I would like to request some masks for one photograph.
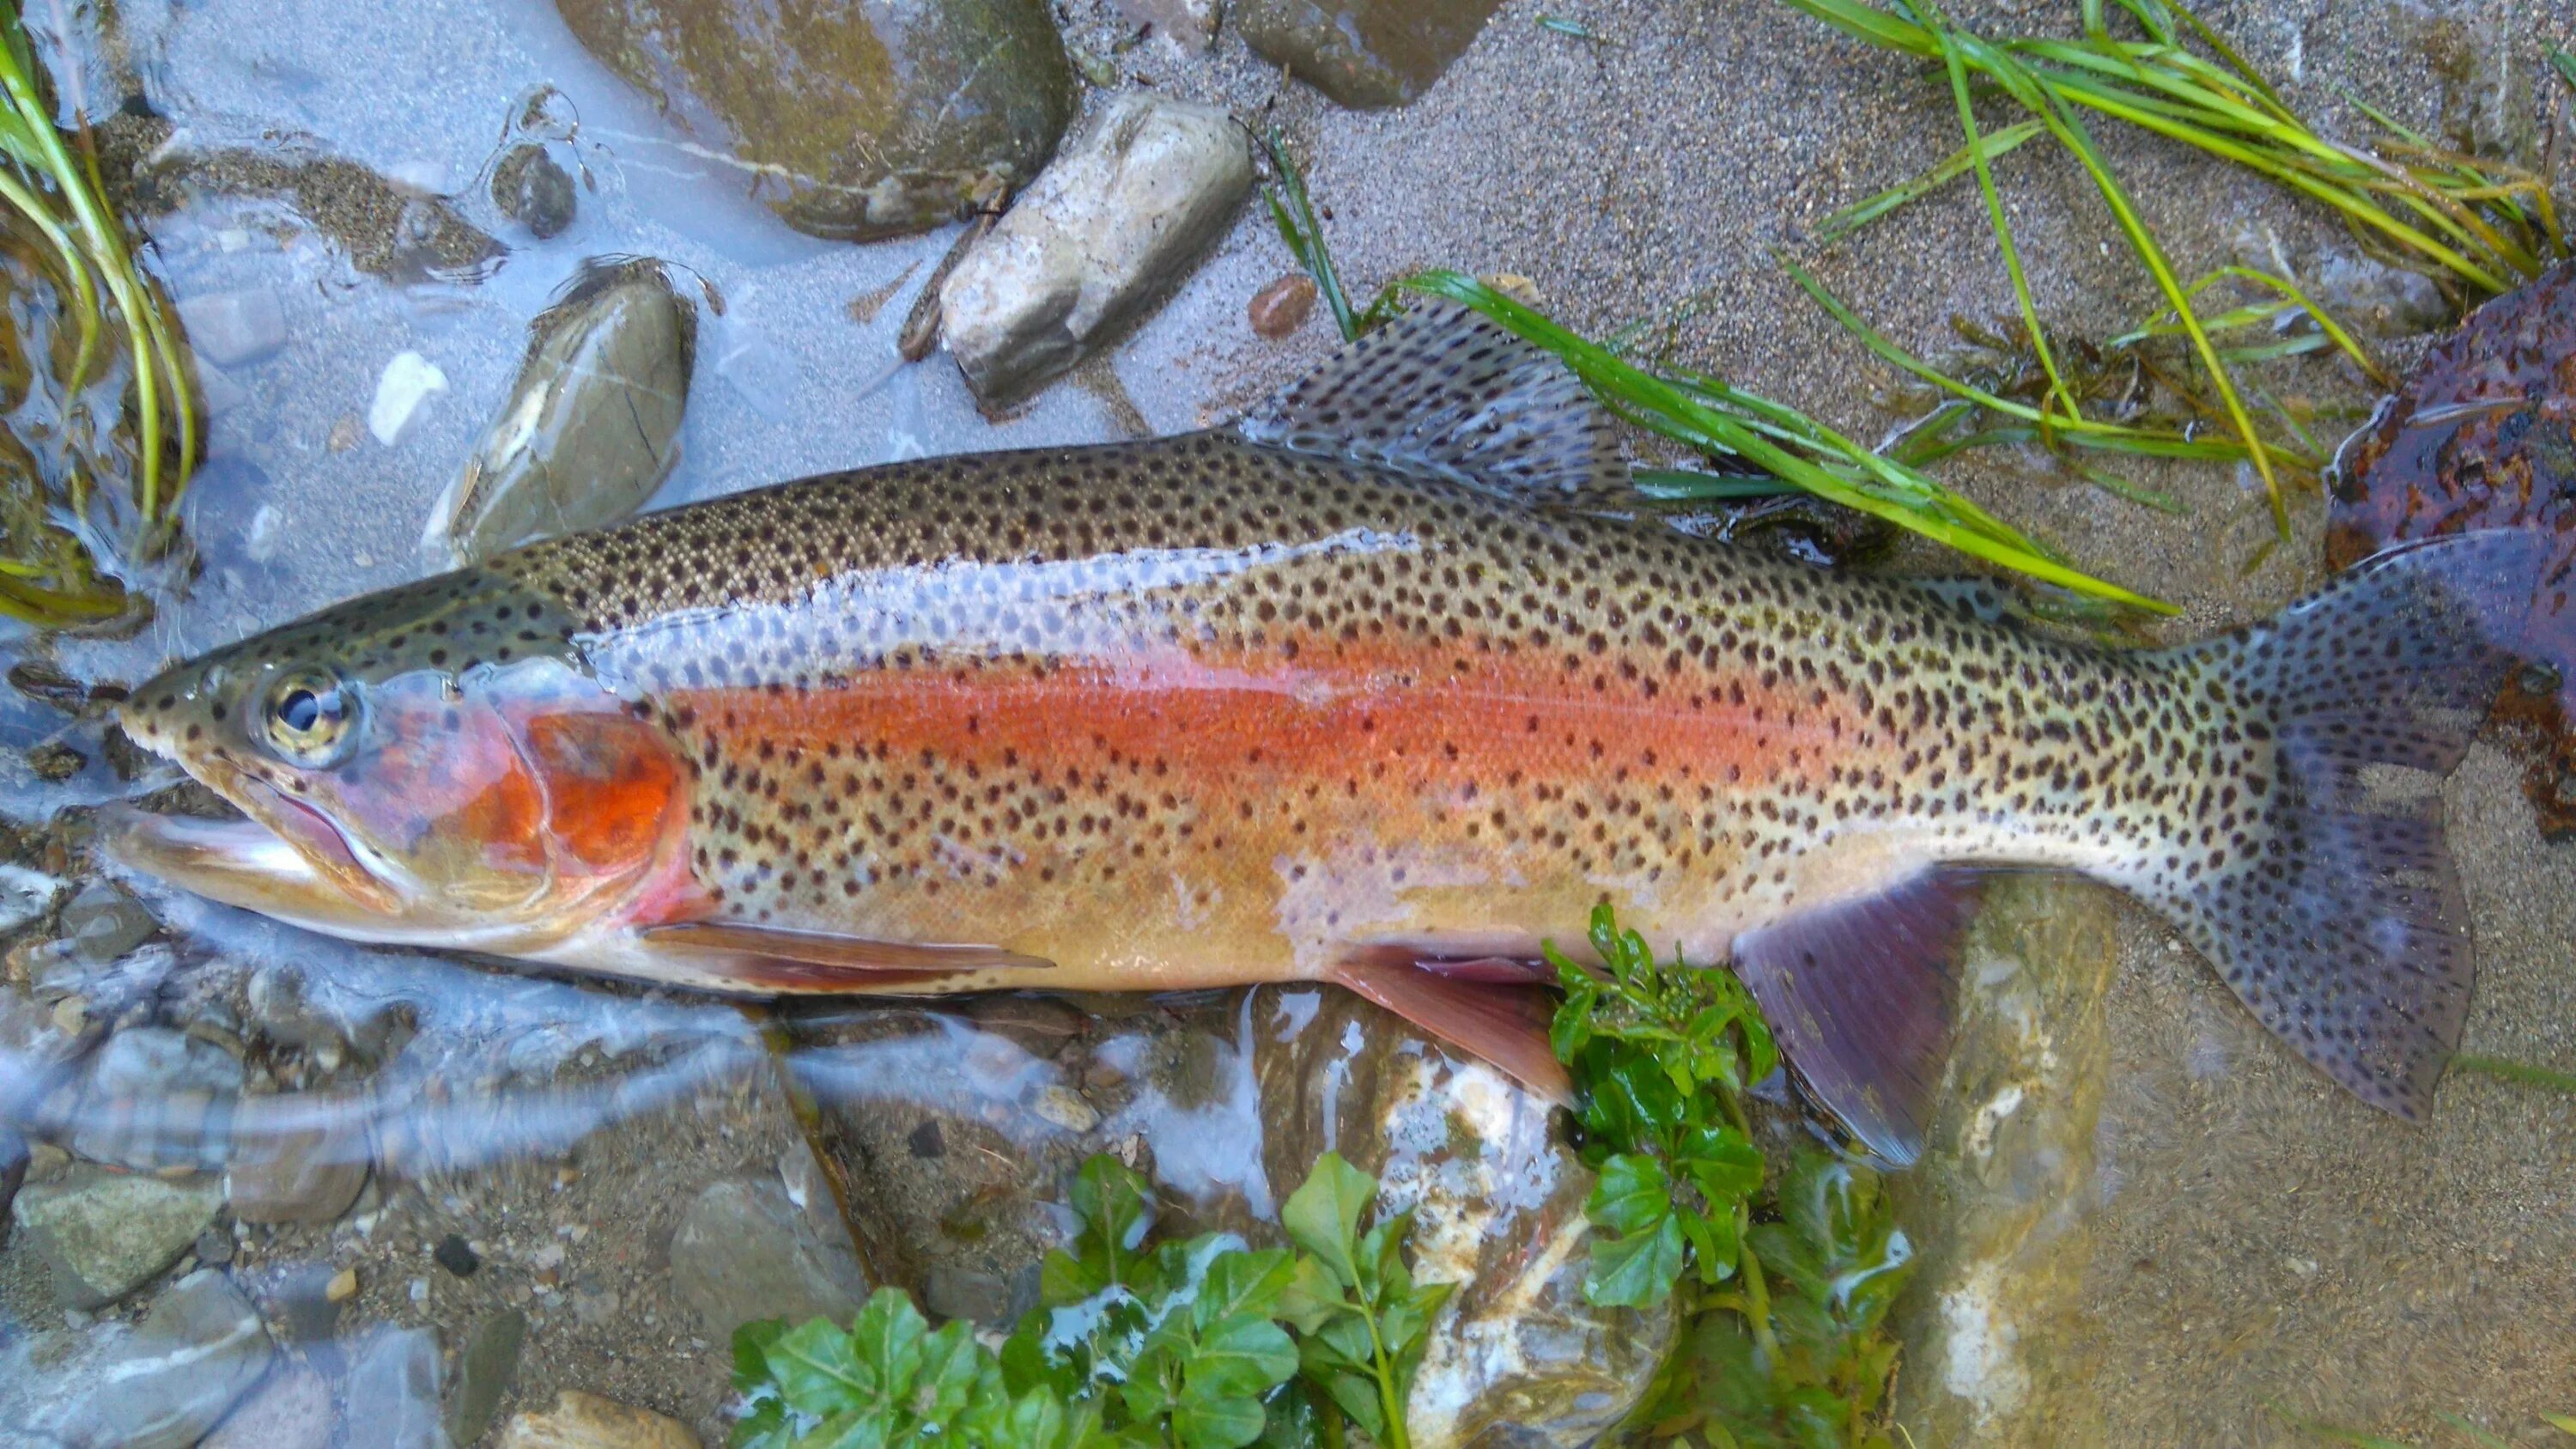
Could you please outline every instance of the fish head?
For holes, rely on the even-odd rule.
[[[629,702],[593,675],[572,624],[525,585],[480,568],[365,597],[175,666],[138,689],[118,710],[122,727],[138,744],[172,759],[242,812],[242,821],[212,821],[120,809],[105,823],[108,850],[126,863],[216,900],[352,939],[536,955],[680,875],[691,767],[651,710]]]

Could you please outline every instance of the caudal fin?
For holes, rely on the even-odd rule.
[[[2169,917],[2268,1028],[2361,1098],[2411,1120],[2422,1116],[2457,1041],[2473,981],[2472,939],[2461,889],[2444,841],[2438,780],[2459,762],[2484,717],[2521,633],[2546,553],[2536,533],[2501,530],[2421,543],[2368,561],[2266,623],[2164,656],[2186,683],[2185,701],[2232,699],[2250,713],[2242,732],[2258,747],[2243,778],[2211,781],[2200,808],[2138,878],[2120,882]],[[2210,831],[2213,801],[2238,814],[2239,829]]]

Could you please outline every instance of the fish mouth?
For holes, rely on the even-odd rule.
[[[162,814],[127,805],[106,806],[98,816],[101,844],[111,859],[209,899],[328,930],[345,931],[383,925],[403,912],[402,898],[326,814],[263,781],[230,770],[215,779],[190,771],[243,812],[243,818],[224,820]]]

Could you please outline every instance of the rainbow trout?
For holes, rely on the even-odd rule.
[[[2270,621],[2194,646],[2124,654],[2053,641],[1932,590],[1770,561],[1603,507],[1626,479],[1607,427],[1561,367],[1467,311],[1423,306],[1231,427],[1149,442],[928,458],[678,507],[353,601],[170,669],[126,702],[123,727],[240,807],[241,822],[123,815],[111,835],[123,859],[207,896],[345,938],[449,948],[695,988],[754,993],[1166,989],[1291,980],[1338,980],[1543,1086],[1554,1062],[1496,983],[1529,980],[1544,938],[1572,939],[1597,902],[1695,962],[1732,958],[1775,1024],[1802,1080],[1868,1147],[1901,1162],[1917,1151],[1948,1034],[1951,947],[1983,867],[2069,868],[2126,889],[2172,922],[2272,1030],[2371,1104],[2420,1115],[2457,1036],[2471,980],[2469,928],[2428,785],[2466,749],[2533,592],[2540,551],[2527,534],[2480,534],[2386,555]]]

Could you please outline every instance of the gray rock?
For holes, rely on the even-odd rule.
[[[695,359],[696,314],[675,291],[660,263],[641,259],[588,269],[531,327],[531,344],[510,396],[462,471],[433,506],[423,561],[434,569],[460,565],[526,542],[618,522],[643,504],[674,465]]]
[[[1149,26],[1187,51],[1203,52],[1211,48],[1216,36],[1219,19],[1219,0],[1115,0],[1117,10],[1134,24]]]
[[[154,934],[158,923],[140,903],[117,887],[96,883],[78,893],[61,914],[62,945],[73,958],[90,963],[110,962],[135,949]]]
[[[101,1047],[90,1070],[92,1090],[137,1095],[195,1090],[222,1095],[237,1094],[243,1079],[242,1062],[217,1044],[164,1027],[134,1027],[114,1033]]]
[[[337,1100],[298,1095],[244,1098],[235,1107],[226,1188],[234,1215],[246,1222],[331,1222],[346,1213],[361,1191],[369,1170],[369,1147],[358,1118]]]
[[[374,1333],[352,1356],[344,1388],[346,1420],[352,1425],[365,1426],[365,1441],[375,1449],[446,1449],[451,1442],[440,1417],[441,1359],[437,1332],[430,1328],[384,1329]]]
[[[940,1318],[970,1320],[992,1328],[1009,1329],[1037,1302],[1041,1278],[1036,1264],[1027,1265],[1008,1276],[951,1263],[933,1263],[927,1272],[922,1299],[923,1307]]]
[[[82,1360],[53,1369],[54,1381],[70,1393],[30,1415],[28,1426],[78,1449],[183,1449],[198,1444],[242,1394],[266,1373],[275,1351],[255,1308],[217,1269],[193,1272],[159,1297],[138,1328],[129,1333],[114,1325],[94,1332]]]
[[[338,1424],[329,1384],[318,1374],[299,1364],[274,1374],[230,1413],[199,1449],[327,1449]]]
[[[173,1264],[213,1219],[223,1200],[219,1186],[207,1179],[178,1180],[112,1173],[80,1166],[59,1180],[29,1186],[20,1193],[14,1212],[30,1246],[51,1269],[57,1297],[67,1306],[89,1310],[122,1297]]]
[[[847,1324],[863,1302],[869,1288],[846,1234],[828,1239],[809,1215],[799,1212],[775,1182],[723,1181],[708,1186],[689,1206],[674,1233],[670,1248],[672,1290],[712,1342],[727,1343],[741,1323],[773,1317],[797,1324],[817,1315]]]
[[[2450,324],[2453,308],[2432,279],[2418,272],[2392,266],[2361,255],[2330,254],[2313,263],[2307,291],[2316,304],[2341,323],[2372,337],[2392,338],[2434,331]]]
[[[288,334],[282,301],[273,288],[257,287],[239,290],[207,293],[181,299],[176,308],[190,348],[221,366],[231,367],[262,360],[282,347]]]
[[[227,1122],[243,1081],[241,1060],[214,1042],[161,1027],[133,1027],[113,1034],[93,1057],[68,1124],[68,1147],[83,1158],[142,1171],[178,1167],[210,1170],[222,1166]]]
[[[738,160],[756,194],[798,229],[826,237],[872,239],[919,231],[955,217],[971,200],[1024,184],[1041,168],[1076,106],[1072,71],[1045,0],[856,0],[830,6],[780,6],[760,0],[556,0],[574,35],[604,64],[650,95],[695,141]]]
[[[519,1360],[527,1329],[527,1318],[516,1309],[504,1309],[486,1316],[476,1326],[459,1360],[457,1383],[447,1411],[446,1429],[453,1444],[472,1445],[480,1440],[493,1419],[502,1398],[516,1382]]]
[[[280,1045],[311,1051],[333,1045],[370,1060],[383,1060],[404,1020],[402,1002],[367,998],[310,977],[299,968],[274,964],[260,968],[246,984],[244,999],[249,1016],[245,1028]]]
[[[1477,36],[1501,0],[1235,0],[1227,21],[1260,56],[1279,64],[1341,105],[1358,108],[1396,107],[1425,92]]]
[[[490,191],[495,205],[541,240],[550,239],[568,228],[577,211],[577,196],[572,179],[539,142],[522,142],[506,152],[494,170]]]
[[[1252,182],[1251,158],[1243,130],[1219,109],[1136,90],[1117,97],[952,272],[940,290],[945,341],[986,405],[1006,403],[1051,380],[1162,299],[1223,232]]]

